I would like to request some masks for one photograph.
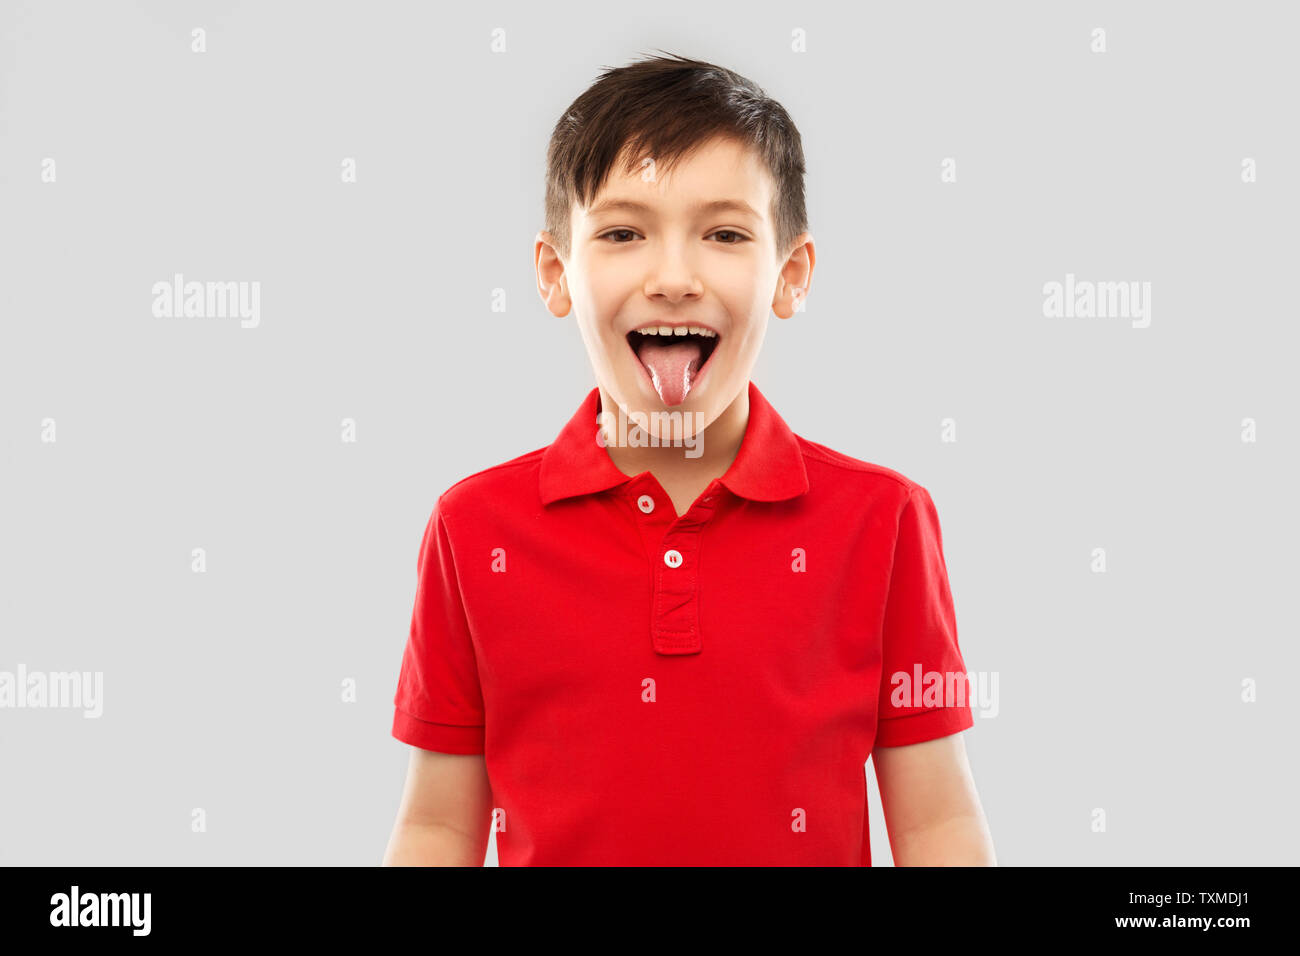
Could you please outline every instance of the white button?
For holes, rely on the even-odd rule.
[[[638,506],[643,513],[649,514],[654,510],[655,504],[653,498],[648,495],[643,495],[638,498],[637,502]]]
[[[664,558],[665,564],[670,567],[675,568],[681,565],[682,561],[682,556],[680,552],[674,549],[670,549],[665,553]]]

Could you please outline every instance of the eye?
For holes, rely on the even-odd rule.
[[[749,238],[734,230],[718,230],[710,235],[715,236],[731,236],[730,240],[722,241],[721,244],[737,245],[749,241]],[[599,235],[598,239],[607,239],[613,244],[628,244],[631,240],[625,241],[609,238],[615,236],[621,235],[636,236],[640,234],[628,229],[614,229]]]

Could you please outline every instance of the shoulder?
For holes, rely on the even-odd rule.
[[[543,447],[463,477],[445,490],[438,498],[438,508],[444,515],[449,512],[457,515],[478,513],[487,510],[499,510],[517,503],[530,504],[536,501],[540,462],[547,447]]]
[[[918,489],[925,491],[920,484],[898,471],[876,463],[856,458],[796,435],[808,472],[810,485],[817,484],[817,479],[849,486],[854,490],[897,499],[899,504],[907,501]]]

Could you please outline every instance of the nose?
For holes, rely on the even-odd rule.
[[[660,297],[674,303],[690,298],[699,298],[703,292],[703,285],[680,244],[670,243],[655,260],[645,284],[645,294],[652,298]]]

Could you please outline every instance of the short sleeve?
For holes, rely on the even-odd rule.
[[[409,634],[402,661],[396,694],[392,737],[426,750],[457,754],[475,754],[484,752],[484,713],[475,652],[440,497],[426,527],[417,562],[417,587]]]
[[[916,484],[901,511],[885,612],[882,637],[882,670],[875,746],[897,746],[917,743],[967,730],[974,724],[969,698],[971,690],[958,644],[954,606],[950,591],[937,512],[927,490]]]

